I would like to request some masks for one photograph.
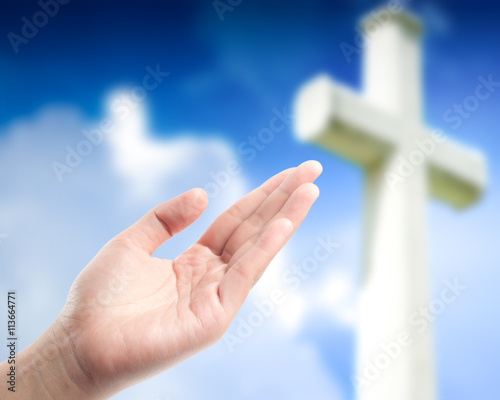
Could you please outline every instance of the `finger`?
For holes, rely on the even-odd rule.
[[[257,277],[262,274],[274,257],[287,241],[290,236],[293,229],[293,225],[291,221],[287,219],[280,219],[269,225],[265,231],[259,239],[245,255],[227,272],[223,279],[219,288],[220,301],[224,309],[233,317],[244,302]]]
[[[202,213],[206,207],[208,201],[207,196],[204,190],[197,188],[188,191],[172,199],[157,206],[151,210],[135,223],[117,236],[117,238],[126,239],[151,255],[161,244],[193,223]]]
[[[259,187],[249,193],[236,202],[228,209],[216,218],[214,222],[209,227],[198,241],[202,245],[207,246],[215,254],[220,255],[229,238],[234,231],[240,224],[244,220],[255,211],[260,204],[281,184],[283,180],[295,170],[295,168],[291,168],[282,171],[269,179]]]
[[[319,195],[319,189],[314,183],[306,183],[297,188],[290,197],[282,208],[262,230],[244,243],[234,254],[228,264],[229,269],[238,262],[241,257],[245,257],[246,253],[255,245],[262,233],[270,224],[274,223],[274,221],[285,218],[291,221],[293,225],[293,229],[292,234],[297,229],[308,213],[313,204]]]
[[[295,171],[286,178],[262,203],[254,212],[237,227],[229,239],[223,251],[223,259],[227,260],[231,259],[235,252],[252,237],[260,232],[266,224],[267,224],[273,219],[290,197],[295,190],[303,184],[312,182],[322,173],[322,167],[320,163],[316,161],[306,161],[297,167]]]

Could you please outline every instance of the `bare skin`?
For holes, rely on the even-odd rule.
[[[322,171],[321,165],[313,160],[281,172],[242,198],[217,218],[197,242],[173,260],[161,259],[151,256],[160,245],[195,221],[205,209],[208,199],[203,189],[193,189],[154,208],[133,225],[108,242],[78,276],[72,286],[65,306],[55,321],[34,343],[18,354],[16,365],[16,399],[59,400],[81,399],[95,400],[106,399],[128,387],[160,373],[217,342],[222,336],[254,285],[274,257],[299,226],[320,193],[313,183]],[[4,378],[11,366],[5,361],[0,366],[0,374]]]

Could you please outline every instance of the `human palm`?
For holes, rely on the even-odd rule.
[[[208,203],[205,191],[194,189],[156,207],[134,224],[107,243],[75,280],[64,308],[58,319],[61,326],[70,338],[78,362],[94,388],[104,398],[166,369],[216,342],[223,334],[255,283],[273,258],[290,237],[306,215],[319,193],[313,182],[322,171],[319,163],[310,161],[276,175],[241,199],[217,218],[197,242],[173,260],[159,259],[151,255],[165,241],[188,226],[200,216]]]

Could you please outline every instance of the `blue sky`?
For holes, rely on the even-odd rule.
[[[243,169],[214,200],[200,222],[163,249],[161,255],[170,256],[191,243],[217,214],[239,196],[279,170],[312,158],[322,161],[324,172],[317,182],[322,193],[310,216],[276,262],[275,271],[281,271],[309,256],[319,237],[334,236],[340,247],[283,307],[233,353],[222,343],[169,372],[119,395],[116,399],[195,399],[354,398],[349,378],[353,372],[355,294],[360,262],[362,171],[321,149],[297,143],[290,123],[250,162],[237,148],[271,122],[276,110],[290,109],[299,86],[322,71],[352,87],[360,89],[360,58],[355,55],[349,64],[339,48],[341,42],[353,43],[358,18],[382,2],[368,1],[244,1],[221,20],[210,1],[175,1],[107,2],[71,0],[15,54],[7,36],[9,32],[20,33],[23,16],[31,17],[40,9],[35,1],[2,2],[0,17],[0,153],[0,232],[8,235],[0,244],[0,290],[16,288],[21,295],[25,345],[39,335],[59,312],[72,280],[105,242],[155,204],[193,186],[203,186],[211,179],[208,172],[221,171],[229,160],[237,160]],[[425,27],[423,76],[426,125],[443,129],[451,137],[481,150],[488,159],[489,184],[485,196],[475,208],[459,213],[441,204],[429,202],[429,260],[432,294],[438,294],[445,280],[459,276],[470,289],[434,323],[439,391],[443,399],[494,398],[497,391],[494,373],[500,368],[500,352],[496,340],[500,334],[497,320],[498,236],[499,173],[497,128],[500,93],[494,92],[456,129],[442,118],[446,110],[473,94],[480,75],[500,81],[498,6],[495,2],[462,1],[450,2],[412,1],[409,8],[422,18]],[[50,166],[53,161],[63,162],[67,146],[74,147],[83,139],[82,130],[94,127],[109,115],[107,101],[141,83],[149,65],[170,73],[158,87],[148,92],[146,99],[135,114],[139,135],[129,128],[95,148],[60,184]],[[252,311],[252,301],[264,297],[279,281],[279,273],[272,271],[240,313],[243,318]]]

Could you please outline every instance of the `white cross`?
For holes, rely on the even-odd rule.
[[[465,207],[478,199],[486,184],[486,167],[482,155],[450,141],[443,135],[436,135],[423,125],[421,107],[421,71],[420,40],[421,26],[418,20],[404,13],[390,15],[390,20],[380,23],[373,13],[361,23],[365,37],[369,36],[364,52],[364,93],[360,95],[324,76],[319,76],[303,87],[296,100],[296,133],[301,140],[315,143],[362,167],[365,172],[364,233],[365,237],[363,278],[359,307],[357,359],[358,398],[365,400],[432,400],[436,398],[435,389],[432,335],[430,329],[420,333],[410,321],[412,314],[422,306],[429,306],[428,273],[426,259],[426,204],[429,194],[458,208]],[[386,345],[399,343],[391,348]]]

